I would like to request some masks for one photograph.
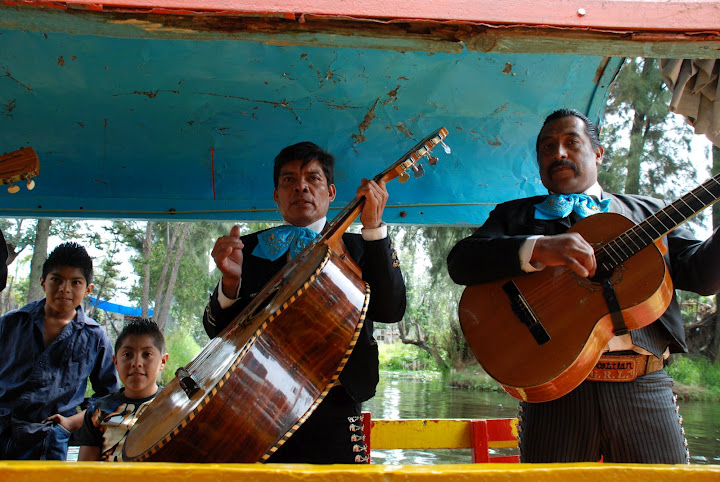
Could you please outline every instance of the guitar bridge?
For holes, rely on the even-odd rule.
[[[516,315],[520,322],[526,325],[538,345],[542,345],[548,342],[551,338],[547,331],[542,324],[516,285],[513,281],[509,281],[502,286],[503,291],[505,292],[509,299],[513,313]]]

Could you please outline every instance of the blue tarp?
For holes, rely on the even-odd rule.
[[[391,195],[382,219],[390,224],[480,225],[498,202],[547,192],[539,181],[534,142],[545,117],[558,107],[574,107],[597,121],[601,117],[607,91],[624,59],[571,52],[555,54],[474,51],[452,42],[453,51],[406,50],[380,38],[388,47],[376,48],[369,31],[354,37],[367,40],[367,44],[343,47],[337,34],[307,43],[296,34],[277,39],[246,37],[241,41],[218,28],[216,34],[201,41],[203,30],[182,32],[172,28],[156,38],[135,22],[93,23],[97,16],[42,11],[46,23],[35,22],[39,9],[0,7],[0,144],[7,151],[33,145],[42,164],[35,189],[2,196],[2,215],[56,218],[275,221],[281,219],[273,200],[272,160],[283,147],[301,141],[312,141],[336,155],[337,200],[331,204],[330,220],[352,199],[362,178],[372,178],[400,158],[421,139],[442,126],[447,127],[450,155],[437,148],[438,165],[424,165],[425,176],[387,185]]]
[[[130,307],[110,302],[106,300],[99,300],[93,297],[89,297],[90,304],[94,306],[98,309],[103,310],[108,312],[119,313],[124,315],[137,316],[142,316],[142,309]],[[149,316],[153,316],[153,311],[151,308],[149,311]]]

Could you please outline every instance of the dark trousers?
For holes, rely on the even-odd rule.
[[[589,462],[600,461],[601,455],[605,463],[689,464],[689,454],[675,396],[672,392],[672,379],[663,369],[629,382],[584,382],[569,394],[554,401],[542,403],[520,403],[519,423],[519,441],[521,462],[551,463],[556,462]]]
[[[343,387],[338,386],[332,388],[325,398],[311,415],[287,441],[268,459],[267,463],[345,464],[364,463],[366,459],[365,445],[362,429],[361,404],[353,401]]]

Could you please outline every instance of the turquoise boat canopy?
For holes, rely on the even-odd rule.
[[[695,26],[706,33],[688,42],[688,25],[671,26],[644,43],[628,37],[648,26],[580,26],[577,11],[549,15],[556,26],[543,25],[536,7],[523,19],[482,17],[477,9],[491,2],[440,2],[445,18],[424,5],[414,18],[407,19],[400,3],[290,2],[263,4],[261,9],[245,2],[141,1],[116,2],[2,2],[0,10],[0,153],[32,146],[41,165],[32,191],[19,182],[19,193],[0,192],[0,216],[54,218],[279,221],[273,201],[272,159],[284,146],[310,140],[335,155],[338,196],[331,209],[339,210],[350,202],[361,179],[372,177],[400,158],[421,139],[442,126],[450,132],[445,141],[451,153],[436,148],[437,165],[424,164],[425,176],[387,185],[391,195],[384,219],[389,223],[428,225],[480,225],[497,202],[542,192],[533,146],[544,117],[559,107],[574,107],[595,120],[601,119],[607,94],[625,58],[653,48],[658,56],[676,56],[705,50],[718,57],[718,26]],[[589,7],[612,3],[591,1]]]

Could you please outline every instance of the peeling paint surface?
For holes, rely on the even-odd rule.
[[[600,116],[609,84],[623,59],[575,55],[481,53],[464,50],[454,53],[271,44],[251,41],[142,38],[75,34],[5,28],[0,30],[0,151],[9,152],[30,145],[38,152],[42,168],[34,190],[10,195],[2,191],[1,216],[173,219],[279,220],[272,198],[272,166],[275,155],[286,145],[310,139],[335,155],[338,198],[332,207],[340,210],[351,200],[362,177],[370,178],[400,158],[419,140],[440,127],[447,127],[451,155],[437,148],[438,165],[424,165],[425,177],[388,185],[390,198],[385,217],[389,223],[474,225],[482,223],[496,202],[542,192],[535,165],[534,139],[546,115],[561,106],[577,108],[596,120]],[[593,79],[602,64],[598,82]]]

